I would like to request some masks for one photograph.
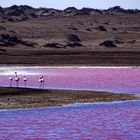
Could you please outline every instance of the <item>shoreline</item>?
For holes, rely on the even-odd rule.
[[[92,91],[72,90],[50,90],[45,89],[19,88],[12,88],[0,87],[0,110],[18,109],[35,108],[40,108],[51,107],[60,106],[77,103],[89,103],[108,102],[120,101],[139,100],[140,98],[140,96],[137,96],[137,94],[125,94],[115,93],[100,91]]]
[[[7,66],[15,65],[14,66],[20,65],[21,66],[140,66],[140,62],[138,61],[140,58],[140,52],[139,50],[135,51],[131,51],[127,50],[123,51],[124,50],[114,50],[114,49],[110,51],[104,50],[96,51],[90,50],[86,51],[84,47],[84,50],[63,50],[59,49],[61,50],[54,49],[56,50],[40,49],[42,50],[36,49],[21,49],[21,50],[17,48],[17,50],[13,51],[10,49],[6,50],[11,54],[9,55],[0,55],[0,61],[1,59],[0,66],[8,65]],[[16,60],[15,58],[16,56]]]
[[[31,66],[25,65],[0,65],[0,69],[7,68],[140,68],[140,66],[132,66],[134,65],[130,66],[97,66],[99,65],[95,66],[93,64],[93,66],[79,65],[70,65],[68,66],[66,65],[62,66],[64,65],[57,66],[59,65],[52,65],[54,66],[48,65],[42,66],[40,65],[36,66],[32,65],[34,66],[30,65]]]
[[[49,109],[54,108],[69,107],[75,107],[80,105],[84,106],[85,105],[91,105],[89,104],[93,105],[91,104],[98,105],[106,104],[104,105],[109,104],[107,105],[112,104],[118,104],[127,103],[131,103],[135,102],[140,101],[140,100],[126,100],[124,101],[119,101],[105,102],[94,102],[90,103],[92,102],[82,103],[77,103],[79,102],[75,103],[65,104],[61,106],[53,106],[41,107],[27,108],[22,108],[8,109],[0,109],[0,112],[5,111],[14,111],[29,110],[36,109],[40,109],[51,108]]]
[[[60,88],[56,87],[58,88],[46,87],[42,88],[36,87],[31,86],[31,87],[26,86],[26,88],[23,86],[19,86],[18,89],[25,89],[23,88],[27,89],[40,90],[50,90],[48,91],[53,90],[60,91],[58,90],[63,91],[77,91],[81,92],[79,91],[84,92],[82,91],[87,92],[101,92],[108,93],[119,94],[134,95],[138,97],[140,96],[139,92],[137,93],[131,92],[133,93],[129,92],[125,92],[125,93],[122,91],[117,91],[113,90],[115,91],[110,90],[106,90],[92,89],[87,89],[73,88]],[[0,86],[0,88],[10,88],[10,87],[6,85],[7,86],[4,85],[2,86]],[[18,88],[16,86],[12,86],[11,88]]]

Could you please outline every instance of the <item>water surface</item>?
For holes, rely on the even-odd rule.
[[[140,140],[140,101],[128,101],[126,102],[100,103],[86,104],[78,104],[67,105],[63,107],[55,107],[38,109],[10,110],[0,111],[0,140],[64,140]],[[20,79],[19,85],[24,87],[23,76],[26,76],[28,80],[27,87],[33,87],[38,88],[39,86],[38,80],[40,76],[44,75],[45,81],[44,88],[63,89],[68,89],[91,90],[100,90],[116,92],[125,93],[140,93],[140,68],[124,67],[126,68],[116,67],[88,67],[84,68],[70,67],[57,68],[57,67],[52,68],[44,67],[0,67],[0,86],[9,86],[9,82],[8,78],[10,74],[15,78],[14,72],[17,72]],[[12,86],[16,86],[15,80],[13,81]]]
[[[63,107],[56,107],[40,109],[16,110],[4,111],[0,111],[0,140],[14,140],[16,139],[21,140],[25,139],[44,140],[140,140],[140,101],[130,101],[128,102],[121,102],[107,103],[85,104],[76,104]]]
[[[41,75],[43,75],[45,80],[45,88],[62,89],[69,89],[90,90],[95,90],[108,91],[124,93],[134,93],[139,94],[140,92],[140,68],[126,67],[58,67],[60,68],[55,67],[51,68],[47,67],[6,67],[0,69],[0,85],[3,86],[9,86],[8,76],[10,75],[14,75],[15,71],[16,71],[21,79],[19,83],[20,86],[24,86],[23,80],[22,80],[24,75],[27,76],[28,81],[27,84],[28,87],[34,87],[38,88],[39,86],[38,80]],[[15,86],[15,82],[13,80],[13,86]]]

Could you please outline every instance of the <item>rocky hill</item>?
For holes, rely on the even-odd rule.
[[[118,6],[116,6],[106,10],[101,10],[89,8],[76,9],[75,7],[70,7],[63,10],[59,10],[50,8],[34,8],[26,5],[16,6],[18,5],[13,5],[13,6],[6,8],[4,8],[0,7],[0,17],[5,20],[12,21],[10,22],[19,21],[23,21],[28,20],[33,18],[53,16],[59,16],[57,17],[63,16],[67,16],[84,15],[102,14],[109,13],[124,13],[133,14],[140,13],[140,10],[134,9],[136,10],[132,10],[130,9],[126,10]]]

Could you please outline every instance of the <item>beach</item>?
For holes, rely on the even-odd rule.
[[[9,109],[28,108],[37,108],[58,106],[62,106],[67,104],[78,103],[85,103],[104,102],[122,101],[131,100],[139,100],[140,98],[140,97],[135,95],[129,94],[123,94],[107,92],[88,91],[72,90],[49,90],[45,89],[19,88],[15,88],[1,87],[0,90],[0,108],[1,110],[5,109]]]

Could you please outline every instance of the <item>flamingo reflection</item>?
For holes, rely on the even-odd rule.
[[[10,74],[9,78],[9,82],[11,88],[12,86],[13,78]]]
[[[25,75],[23,78],[24,83],[24,87],[26,87],[27,79]]]

